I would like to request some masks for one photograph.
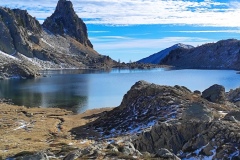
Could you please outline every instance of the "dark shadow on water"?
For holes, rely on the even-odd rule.
[[[14,104],[22,106],[23,105],[27,107],[42,107],[47,108],[51,107],[52,108],[56,107],[57,108],[61,108],[73,111],[74,113],[78,113],[86,110],[88,102],[88,75],[81,75],[77,76],[69,75],[63,78],[57,74],[53,76],[44,78],[39,78],[26,80],[16,79],[6,80],[0,81],[0,98],[11,99]]]

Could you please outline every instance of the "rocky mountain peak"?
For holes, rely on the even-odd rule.
[[[84,22],[78,16],[75,12],[73,8],[73,5],[71,1],[63,0],[59,0],[55,11],[53,14],[44,21],[43,26],[45,28],[51,32],[55,34],[64,35],[68,35],[73,38],[75,39],[82,44],[89,47],[93,48],[92,44],[91,43],[88,38],[87,29],[87,28]]]
[[[65,13],[70,14],[74,14],[74,12],[73,5],[71,1],[63,0],[59,0],[55,11],[56,14],[60,14],[59,13],[63,15]]]
[[[180,48],[188,49],[195,48],[193,46],[181,43],[178,43],[174,45],[175,47]]]

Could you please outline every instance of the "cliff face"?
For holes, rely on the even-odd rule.
[[[70,1],[63,0],[59,0],[55,12],[43,22],[43,27],[55,34],[63,35],[65,34],[70,36],[74,38],[79,42],[84,45],[93,48],[93,46],[90,41],[89,41],[87,32],[87,28],[84,22],[78,17],[73,8],[72,2]]]
[[[13,55],[17,53],[15,52],[18,52],[28,57],[33,57],[32,49],[30,44],[36,42],[38,38],[39,35],[41,34],[42,30],[41,26],[37,20],[31,16],[25,11],[16,9],[15,10],[11,10],[7,8],[4,8],[0,7],[0,24],[1,28],[3,28],[0,32],[1,32],[0,45],[0,50],[8,54]]]
[[[239,66],[240,58],[240,41],[235,39],[229,39],[227,40],[222,40],[216,43],[211,43],[202,45],[198,47],[190,49],[183,49],[181,48],[171,51],[168,56],[167,56],[159,63],[161,64],[170,65],[174,66],[178,68],[193,68],[214,69],[240,69],[240,64]]]

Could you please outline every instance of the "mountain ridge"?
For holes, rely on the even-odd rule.
[[[170,52],[175,49],[180,48],[193,48],[193,46],[180,43],[178,43],[174,45],[158,52],[147,57],[139,60],[138,59],[137,63],[146,63],[159,64],[162,59],[166,57],[169,53]]]
[[[180,49],[172,50],[160,63],[160,64],[169,65],[175,66],[177,68],[188,69],[240,69],[240,41],[236,39],[229,39],[225,40],[221,40],[215,43],[209,43],[190,49],[184,49],[178,48]]]

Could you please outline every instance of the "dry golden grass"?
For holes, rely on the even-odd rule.
[[[93,142],[89,140],[85,140],[83,144],[80,142],[84,140],[75,140],[69,131],[73,128],[84,125],[96,119],[98,117],[88,118],[84,118],[92,115],[100,113],[104,111],[111,110],[111,108],[98,109],[92,110],[87,111],[81,114],[75,115],[71,112],[62,109],[54,108],[28,108],[19,106],[4,104],[6,103],[0,103],[0,155],[4,158],[14,155],[23,151],[29,151],[34,152],[49,149],[53,151],[60,151],[63,145],[68,145],[74,148],[86,147]]]

